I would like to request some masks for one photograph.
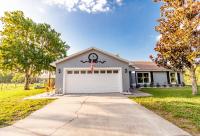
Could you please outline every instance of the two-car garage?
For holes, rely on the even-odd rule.
[[[122,92],[122,72],[121,68],[96,68],[93,70],[92,70],[89,68],[66,68],[64,71],[64,82],[63,80],[64,88],[63,86],[65,93],[103,93],[118,92]]]
[[[56,67],[55,91],[57,93],[63,94],[84,93],[106,93],[121,92],[128,91],[130,87],[129,72],[130,70],[129,61],[122,58],[118,56],[102,50],[93,47],[82,51],[78,52],[59,60],[56,61],[51,65]]]

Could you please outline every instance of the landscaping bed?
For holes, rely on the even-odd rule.
[[[178,87],[176,88],[144,88],[139,91],[141,91],[152,94],[154,96],[150,97],[146,97],[136,98],[131,97],[129,98],[133,100],[147,108],[151,110],[168,120],[172,122],[181,128],[189,132],[193,135],[196,136],[200,136],[200,95],[194,96],[192,96],[191,87]]]
[[[24,118],[34,111],[35,111],[41,108],[45,105],[54,100],[50,99],[46,99],[28,100],[24,100],[23,98],[34,95],[39,94],[45,92],[45,89],[33,89],[24,91],[22,86],[18,85],[16,88],[14,85],[10,85],[0,91],[0,127],[4,127],[12,124],[16,121]]]

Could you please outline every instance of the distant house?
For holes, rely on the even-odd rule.
[[[55,79],[55,72],[54,71],[50,72],[46,70],[45,70],[43,71],[42,71],[38,78],[43,79],[49,79],[49,77]]]
[[[120,92],[124,92],[128,91],[132,88],[146,86],[162,86],[181,85],[183,81],[183,76],[181,72],[176,72],[158,66],[152,62],[134,61],[129,61],[111,53],[92,47],[56,61],[51,65],[56,67],[56,92],[65,94],[68,93],[99,93]]]

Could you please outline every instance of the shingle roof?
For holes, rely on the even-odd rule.
[[[157,66],[154,62],[146,61],[131,61],[130,64],[132,67],[135,67],[135,70],[138,71],[172,71],[163,67]]]

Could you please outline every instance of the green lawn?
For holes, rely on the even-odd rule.
[[[23,100],[25,97],[42,93],[46,90],[42,89],[33,89],[26,91],[23,90],[23,86],[18,84],[16,88],[15,85],[11,84],[13,85],[4,85],[0,91],[0,127],[4,127],[12,124],[17,120],[23,119],[24,118],[34,111],[39,109],[43,107],[45,105],[51,102],[53,100],[48,99],[30,100]]]
[[[185,129],[187,131],[196,136],[198,135],[199,136],[200,134],[200,95],[194,96],[192,96],[191,89],[190,87],[186,87],[182,88],[145,88],[141,89],[141,91],[149,93],[153,95],[153,97],[130,98],[138,103],[155,112],[161,116],[172,122],[181,128]],[[200,93],[200,88],[199,91]]]

